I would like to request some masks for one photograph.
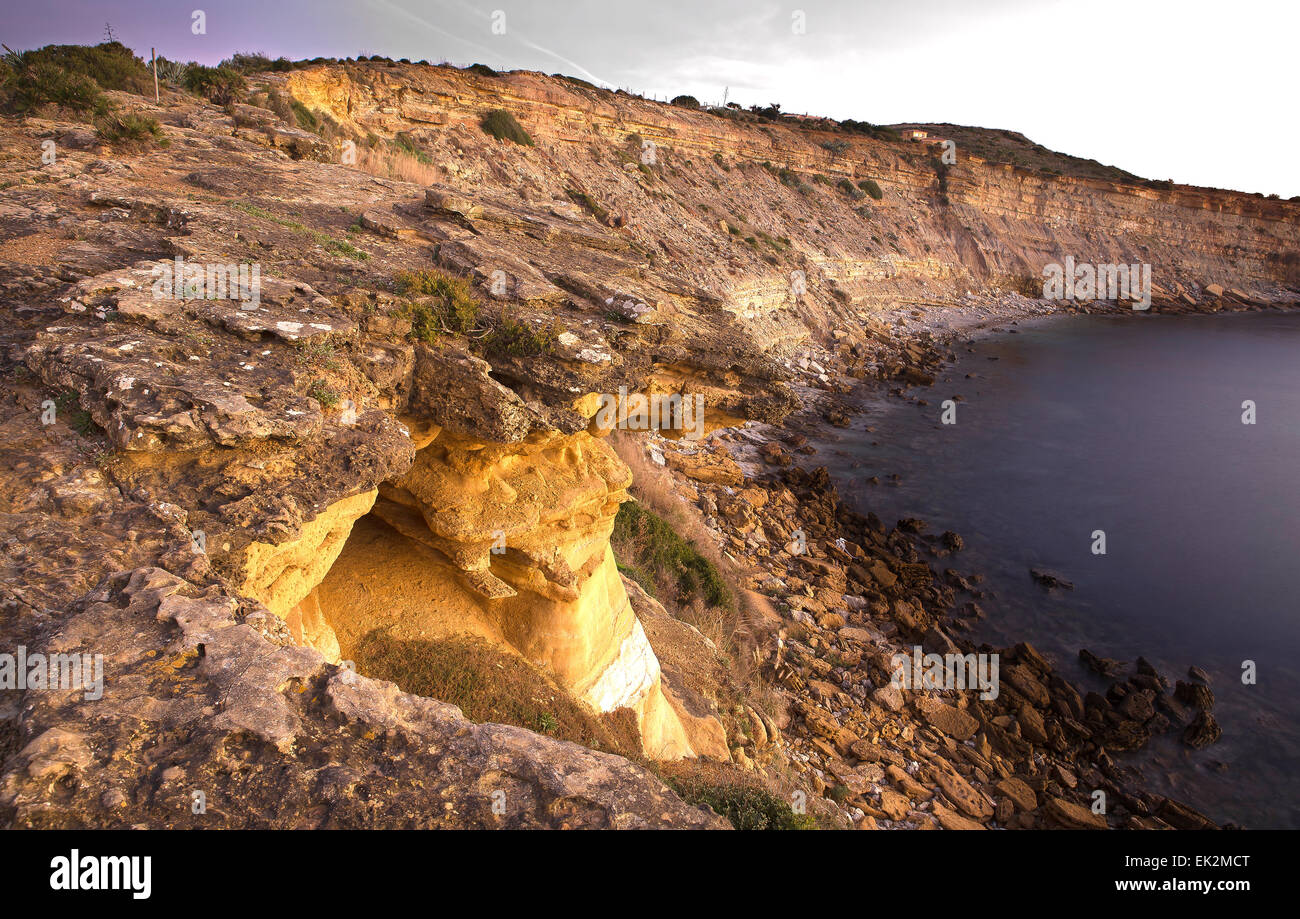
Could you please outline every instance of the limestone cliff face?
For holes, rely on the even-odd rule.
[[[360,136],[404,132],[428,149],[446,183],[482,200],[508,181],[525,201],[543,195],[560,200],[573,187],[599,202],[636,252],[649,253],[661,301],[717,302],[766,342],[791,341],[838,322],[860,319],[900,301],[922,304],[993,291],[1066,256],[1091,263],[1151,263],[1157,297],[1206,301],[1206,286],[1234,287],[1268,302],[1288,302],[1295,297],[1295,259],[1300,250],[1300,204],[1225,191],[1184,187],[1161,188],[1042,174],[957,153],[957,164],[941,171],[924,147],[778,124],[738,122],[521,71],[492,78],[447,68],[357,63],[297,71],[283,82],[290,93]],[[493,144],[481,150],[477,119],[497,107],[511,111],[538,141],[540,156]],[[817,175],[835,181],[874,179],[885,193],[878,203],[815,181]],[[487,239],[467,240],[469,269],[492,263]],[[804,270],[814,306],[790,290],[792,270]],[[820,145],[831,139],[844,145],[833,153]],[[647,144],[654,162],[641,169]]]

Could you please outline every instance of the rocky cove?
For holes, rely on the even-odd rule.
[[[966,535],[961,561],[984,574],[982,596],[964,607],[963,631],[980,641],[1027,638],[1063,663],[1070,679],[1124,705],[1127,693],[1113,681],[1136,670],[1172,686],[1158,670],[1183,682],[1181,701],[1213,706],[1207,721],[1178,732],[1176,722],[1153,721],[1150,743],[1124,761],[1138,766],[1153,786],[1191,796],[1219,817],[1259,828],[1293,826],[1290,785],[1297,751],[1290,708],[1298,684],[1287,650],[1295,645],[1289,599],[1290,559],[1300,538],[1270,506],[1288,501],[1296,421],[1290,354],[1300,327],[1294,314],[1266,311],[1180,318],[1116,316],[1013,320],[954,349],[932,386],[863,395],[852,428],[816,439],[818,454],[855,508],[871,508],[887,519],[941,520]],[[1250,391],[1271,407],[1272,427],[1261,429],[1230,393]],[[956,426],[939,423],[941,397],[958,400]],[[1128,665],[1101,661],[1096,652],[1125,659]],[[1260,666],[1271,674],[1267,686],[1256,682]]]
[[[933,382],[954,332],[982,321],[1098,309],[1099,304],[1039,300],[1025,281],[1065,250],[1082,260],[1155,263],[1155,312],[1293,305],[1300,205],[1228,192],[1071,178],[967,158],[940,177],[925,154],[904,143],[851,135],[832,149],[818,129],[682,109],[560,78],[371,60],[319,62],[250,76],[247,99],[221,105],[170,89],[160,100],[113,91],[115,104],[158,121],[166,146],[118,147],[55,111],[2,121],[0,152],[12,181],[0,194],[0,292],[6,313],[1,634],[9,645],[105,655],[105,692],[92,708],[71,691],[6,693],[0,726],[0,814],[9,826],[726,827],[699,788],[739,780],[827,827],[1210,827],[1193,802],[1149,788],[1114,755],[1143,745],[1156,718],[1213,732],[1206,687],[1140,665],[1110,693],[1084,692],[1030,641],[1003,647],[997,698],[955,690],[904,692],[889,684],[895,653],[985,653],[962,633],[964,603],[981,603],[979,573],[951,569],[963,539],[852,510],[826,472],[791,461],[810,449],[805,422],[849,424],[858,381]],[[730,572],[738,607],[725,642],[671,612],[623,569],[610,544],[621,505],[658,478],[659,496],[699,522]],[[505,725],[397,684],[406,655],[451,641],[518,679],[546,708]],[[705,407],[702,442],[647,434],[616,445],[596,414],[619,391],[698,397]],[[259,302],[154,297],[155,265],[179,257],[192,264],[260,264]],[[527,145],[492,136],[481,126],[502,111],[526,129]],[[869,202],[851,191],[869,178],[884,192]],[[188,804],[197,786],[212,806],[200,816]],[[553,735],[570,715],[581,743]],[[56,162],[41,162],[42,140],[61,150]]]

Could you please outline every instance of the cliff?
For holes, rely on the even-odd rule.
[[[189,812],[189,791],[203,788],[220,825],[708,826],[717,818],[682,803],[641,766],[519,728],[473,724],[452,706],[410,695],[347,667],[368,633],[415,641],[470,634],[537,668],[601,717],[630,709],[644,757],[733,759],[724,718],[674,692],[619,576],[608,538],[631,477],[595,422],[601,394],[640,390],[704,395],[707,427],[781,419],[799,404],[790,382],[817,385],[806,356],[883,374],[908,346],[882,330],[903,313],[998,303],[1057,258],[1153,264],[1160,308],[1217,308],[1213,285],[1235,289],[1237,302],[1295,302],[1300,205],[1228,193],[1045,176],[962,157],[946,171],[909,146],[850,136],[834,153],[821,144],[842,136],[689,111],[525,72],[493,77],[445,68],[367,62],[319,65],[254,79],[260,100],[293,99],[320,127],[315,135],[254,104],[218,108],[169,92],[160,106],[123,93],[117,103],[159,117],[170,145],[138,153],[106,149],[78,123],[32,117],[0,124],[0,154],[15,181],[0,194],[0,293],[5,311],[3,633],[11,646],[105,654],[105,693],[93,706],[73,691],[27,693],[3,711],[1,809],[10,825],[213,825]],[[435,265],[472,278],[484,312],[467,334],[425,334],[419,297],[394,282],[404,272]],[[258,300],[156,297],[157,265],[257,265]],[[497,109],[513,113],[536,145],[503,143],[482,131],[479,120]],[[57,160],[41,164],[41,140],[55,140]],[[857,190],[869,178],[884,192],[878,201]]]

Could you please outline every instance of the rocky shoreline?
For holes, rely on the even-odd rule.
[[[1147,791],[1141,773],[1115,756],[1140,750],[1153,736],[1179,730],[1186,745],[1199,750],[1220,738],[1208,676],[1191,666],[1187,681],[1169,679],[1141,657],[1131,666],[1080,650],[1083,665],[1113,682],[1105,693],[1080,691],[1028,642],[1002,648],[976,643],[964,634],[986,614],[981,574],[964,575],[951,565],[963,541],[952,531],[934,535],[923,521],[908,518],[889,528],[873,514],[859,514],[846,506],[808,441],[828,424],[843,427],[854,408],[843,379],[855,366],[828,353],[810,358],[802,409],[779,426],[758,425],[718,432],[700,446],[654,437],[650,455],[671,468],[720,540],[722,550],[744,570],[755,572],[747,585],[773,602],[781,620],[767,623],[759,654],[765,674],[792,696],[792,706],[780,725],[790,764],[812,791],[831,801],[846,824],[864,828],[1214,828],[1216,823],[1186,803]],[[891,339],[873,355],[874,386],[923,385],[973,337],[1033,313],[1016,304],[996,318],[938,339],[932,331]],[[902,690],[893,684],[899,655],[999,655],[1002,679],[995,699],[971,689]],[[762,771],[764,750],[740,749],[736,761]]]

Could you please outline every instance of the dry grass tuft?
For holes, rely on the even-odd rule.
[[[429,185],[438,182],[440,178],[438,167],[421,161],[415,156],[400,150],[388,149],[378,150],[360,149],[358,153],[356,165],[358,169],[378,177],[420,185]]]
[[[513,724],[591,748],[640,759],[641,741],[634,712],[624,709],[601,715],[568,694],[545,672],[518,655],[505,653],[482,639],[468,635],[436,640],[398,640],[377,629],[363,637],[355,655],[358,671],[370,677],[392,681],[404,691],[457,705],[471,721]]]

